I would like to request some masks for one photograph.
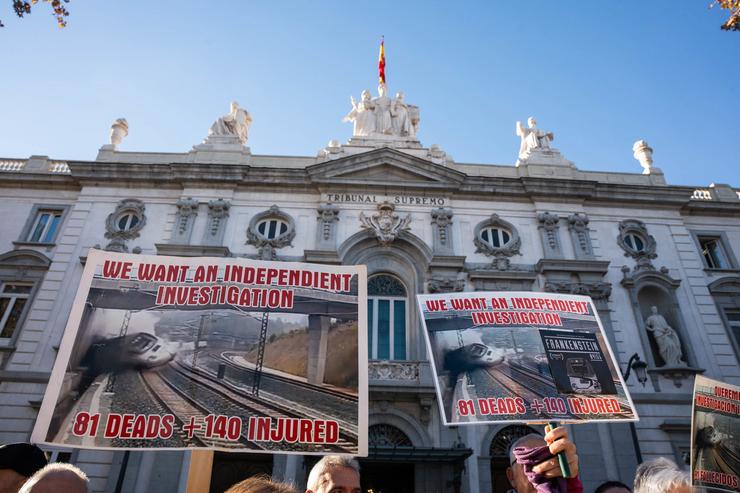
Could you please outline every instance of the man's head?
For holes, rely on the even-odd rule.
[[[636,471],[634,483],[634,493],[687,493],[691,491],[689,474],[679,469],[675,463],[668,459],[660,457],[643,463],[639,465]]]
[[[386,94],[387,89],[385,84],[384,83],[380,83],[378,87],[378,93],[380,97],[384,97]]]
[[[306,493],[360,493],[360,480],[359,465],[356,460],[350,457],[334,455],[330,455],[322,458],[312,469],[309,474]]]
[[[24,484],[19,493],[88,493],[88,479],[85,473],[74,465],[63,463],[52,463],[38,471]]]
[[[536,119],[533,117],[529,117],[527,121],[528,123],[528,127],[531,128],[535,128],[536,124]]]
[[[597,487],[594,493],[632,493],[630,487],[621,482],[617,481],[606,481]]]
[[[269,476],[259,475],[261,476],[252,477],[238,483],[229,488],[225,493],[297,493],[293,487],[287,484],[274,481]]]
[[[535,433],[531,433],[520,438],[511,444],[509,451],[509,460],[510,466],[505,472],[510,483],[517,493],[535,493],[535,488],[528,480],[524,472],[522,465],[517,462],[513,452],[516,447],[540,447],[546,444],[543,437]]]
[[[20,489],[25,481],[38,470],[46,466],[47,460],[43,451],[38,447],[34,445],[26,443],[15,443],[6,445],[0,446],[0,493],[17,493]]]

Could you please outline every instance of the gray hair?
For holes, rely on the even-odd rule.
[[[359,464],[352,456],[332,455],[327,455],[317,462],[311,470],[308,477],[307,486],[307,490],[316,491],[320,486],[319,481],[324,474],[332,469],[344,467],[349,468],[355,471],[359,478],[360,473]]]
[[[39,470],[32,476],[24,484],[19,493],[26,493],[31,492],[36,484],[47,476],[56,473],[68,473],[73,475],[80,481],[81,485],[84,484],[85,492],[89,492],[89,480],[86,474],[79,468],[71,464],[65,463],[57,462],[55,463],[51,463]]]
[[[675,488],[683,486],[690,486],[690,477],[688,473],[682,470],[672,461],[665,458],[661,457],[643,463],[639,465],[636,471],[633,492],[636,493],[666,493],[671,491]]]
[[[522,437],[521,437],[512,443],[509,448],[509,465],[512,465],[516,460],[514,453],[514,448],[527,445],[537,442],[537,446],[544,444],[544,438],[540,435],[536,433],[530,433]]]

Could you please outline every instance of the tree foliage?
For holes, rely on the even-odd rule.
[[[711,5],[711,7],[718,6],[722,9],[728,10],[730,15],[728,19],[721,27],[721,29],[729,31],[740,31],[740,0],[715,0]]]
[[[69,0],[42,0],[43,2],[51,5],[53,15],[55,16],[58,26],[61,28],[65,27],[67,23],[65,18],[69,15],[69,13],[63,3],[69,3]],[[32,0],[28,1],[22,0],[12,0],[13,8],[18,17],[23,17],[26,15],[31,13],[32,5],[38,4],[38,0]],[[4,27],[1,20],[0,21],[0,27]]]

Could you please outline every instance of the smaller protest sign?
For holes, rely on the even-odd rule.
[[[473,292],[417,296],[432,365],[443,419],[446,425],[509,422],[578,421],[635,421],[637,415],[591,299],[584,296],[523,292]]]
[[[714,380],[698,375],[695,380],[693,398],[691,456],[691,473],[693,486],[735,492],[740,491],[740,419],[740,387]]]

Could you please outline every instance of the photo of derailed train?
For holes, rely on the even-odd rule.
[[[175,349],[172,344],[155,335],[145,332],[106,339],[99,340],[92,344],[83,360],[83,365],[88,369],[88,373],[93,377],[102,373],[118,372],[124,370],[154,368],[171,362],[175,355]]]

